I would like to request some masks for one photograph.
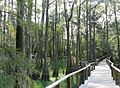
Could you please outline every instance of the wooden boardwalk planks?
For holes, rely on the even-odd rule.
[[[116,85],[114,80],[113,79],[111,75],[111,71],[109,67],[106,62],[106,60],[104,60],[98,64],[99,65],[94,68],[96,69],[92,71],[90,77],[89,76],[88,80],[86,80],[84,84],[83,84],[78,88],[120,88],[120,87]]]

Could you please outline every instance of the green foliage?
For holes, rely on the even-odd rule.
[[[17,52],[13,49],[9,48],[9,51],[8,49],[7,47],[5,51],[7,51],[6,54],[9,55],[9,59],[8,57],[0,58],[0,77],[1,75],[0,79],[1,78],[0,82],[0,86],[4,85],[4,84],[8,83],[7,84],[6,86],[10,86],[10,88],[14,88],[11,86],[13,86],[15,82],[14,81],[16,78],[16,76],[18,81],[19,79],[19,85],[23,88],[26,86],[26,87],[31,86],[28,88],[41,88],[39,84],[35,81],[30,78],[29,79],[28,71],[31,73],[35,71],[35,64],[34,64],[23,54],[19,52]],[[2,48],[0,49],[4,51],[4,48]],[[17,72],[15,71],[17,68]],[[8,81],[9,79],[9,83]],[[1,88],[3,87],[0,87]]]
[[[65,70],[66,68],[66,60],[64,59],[60,60],[58,60],[58,69],[61,70]],[[51,64],[51,68],[53,71],[54,67],[54,63],[55,64],[52,60],[50,64]]]
[[[4,71],[4,73],[0,73],[0,88],[9,88],[7,87],[11,88],[14,88],[14,77],[12,75],[6,74]],[[0,71],[2,72],[2,70]]]
[[[61,88],[67,88],[67,81],[66,80],[61,83]]]
[[[31,79],[31,74],[33,73],[37,73],[41,75],[41,70],[46,69],[42,67],[44,63],[45,65],[44,54],[44,50],[45,34],[45,28],[46,26],[44,21],[42,24],[42,19],[46,22],[46,13],[44,13],[44,17],[43,19],[41,15],[41,13],[44,8],[46,9],[46,0],[42,0],[45,1],[40,3],[44,3],[44,5],[41,9],[40,5],[41,6],[40,4],[38,9],[38,7],[33,4],[35,4],[33,0],[21,0],[23,1],[18,0],[19,5],[12,6],[11,2],[8,2],[11,0],[7,0],[5,5],[2,6],[4,10],[9,12],[6,12],[6,17],[4,19],[5,12],[2,12],[0,23],[0,77],[0,88],[3,88],[3,86],[6,88],[13,88],[15,81],[16,77],[18,79],[20,86],[26,88],[26,87],[37,88],[45,88],[46,85],[55,81],[51,80],[49,82],[39,81],[35,81]],[[91,7],[89,7],[93,9],[88,9],[88,14],[86,14],[87,10],[86,2],[88,0],[84,0],[85,2],[82,3],[81,8],[80,24],[77,23],[78,19],[78,6],[75,6],[74,10],[73,11],[73,16],[69,26],[70,26],[69,31],[71,33],[69,37],[70,41],[70,49],[71,47],[70,53],[71,51],[72,65],[75,66],[76,64],[76,51],[77,41],[76,43],[77,37],[77,26],[80,25],[80,56],[79,60],[81,60],[81,62],[86,60],[87,53],[85,52],[87,51],[86,46],[86,28],[88,25],[88,30],[90,26],[89,24],[91,24],[92,30],[91,32],[92,36],[92,43],[93,45],[93,33],[94,25],[92,24],[95,24],[95,33],[96,33],[95,37],[95,57],[97,58],[103,55],[108,51],[110,55],[111,54],[116,58],[118,58],[118,48],[117,44],[116,25],[114,21],[113,23],[113,18],[109,23],[108,21],[109,37],[108,42],[107,44],[106,37],[106,27],[102,26],[106,26],[105,11],[105,7],[104,2],[103,2],[99,4],[94,8],[94,6],[91,2]],[[59,0],[58,0],[57,17],[57,25],[56,34],[53,36],[53,32],[55,28],[55,11],[54,7],[55,2],[50,2],[49,12],[48,27],[48,35],[47,53],[47,57],[48,55],[47,61],[49,66],[50,76],[51,79],[56,79],[51,76],[53,72],[55,64],[55,62],[53,59],[53,38],[55,35],[56,37],[54,41],[57,43],[55,47],[55,53],[57,53],[58,57],[57,59],[58,63],[57,65],[59,70],[59,77],[57,78],[61,78],[64,74],[65,76],[66,67],[67,59],[66,61],[67,55],[67,43],[66,34],[67,36],[66,30],[66,26],[64,16],[65,14],[63,6],[63,1]],[[16,50],[16,29],[15,27],[19,25],[23,31],[23,40],[25,44],[24,43],[25,52],[23,53],[17,51],[19,50]],[[113,7],[113,2],[110,7],[110,5],[108,5],[108,11],[110,14],[108,13],[108,17],[115,17],[111,15],[112,11],[114,14]],[[27,52],[28,54],[28,47],[33,57],[34,56],[36,55],[36,57],[34,57],[30,60],[26,55]],[[90,31],[89,29],[88,32],[88,51],[90,51],[90,34],[89,36]],[[21,15],[17,14],[15,9],[21,9],[16,7],[22,7],[20,8],[24,9],[20,11]],[[73,81],[73,86],[76,87],[76,81],[75,83],[76,78],[74,76]],[[70,16],[70,8],[68,5],[67,9],[69,9],[67,13],[68,13],[66,17]],[[66,81],[62,83],[62,88],[66,88]],[[117,3],[116,6],[116,11],[119,11],[120,7]],[[120,21],[118,17],[118,28],[120,32]],[[86,21],[90,18],[91,23],[90,21],[86,26]],[[36,13],[35,11],[35,6],[37,10]],[[72,33],[71,29],[75,31]],[[24,15],[22,17],[22,11]],[[36,17],[34,18],[35,13],[36,14]],[[19,24],[15,23],[17,22],[21,23]],[[4,1],[6,0],[0,0],[0,1]],[[90,17],[85,17],[88,15]],[[6,32],[4,33],[4,28],[5,30]],[[36,20],[36,23],[33,21]],[[52,8],[51,10],[51,6],[53,6]],[[15,71],[17,68],[17,72]],[[71,4],[72,2],[68,3]],[[5,29],[4,27],[6,24]],[[100,21],[103,20],[103,22]],[[89,4],[88,7],[90,6]],[[20,6],[25,6],[23,7]],[[5,19],[6,23],[4,20]],[[92,47],[93,48],[94,44]]]
[[[45,88],[45,87],[42,82],[39,82],[39,81],[35,81],[31,79],[28,76],[23,76],[21,75],[21,76],[19,75],[19,79],[21,79],[22,77],[23,81],[21,81],[21,86],[22,88],[26,88],[27,87],[28,88],[29,87],[29,88]],[[15,78],[14,75],[11,74],[11,75],[5,73],[4,74],[0,74],[0,88],[8,88],[9,87],[9,88],[14,88],[14,82],[15,82]],[[25,83],[25,80],[27,83]],[[25,87],[25,86],[27,86]],[[19,80],[20,81],[20,80]],[[23,82],[24,81],[24,82]]]
[[[26,87],[30,86],[28,87],[31,88],[44,88],[46,86],[44,85],[43,84],[43,83],[39,81],[35,81],[31,79],[27,76],[26,77],[27,82],[28,80],[29,85],[27,86]]]

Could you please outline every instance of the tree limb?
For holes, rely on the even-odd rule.
[[[72,5],[70,17],[68,19],[68,23],[70,21],[73,15],[73,10],[75,2],[72,4]]]

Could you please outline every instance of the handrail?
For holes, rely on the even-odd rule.
[[[116,82],[116,84],[120,86],[120,69],[113,65],[115,64],[108,59],[106,59],[106,61],[108,64],[112,72],[112,76],[113,78]]]
[[[85,67],[83,67],[83,68],[69,74],[60,79],[48,86],[45,88],[52,88],[57,87],[55,88],[60,88],[60,86],[59,86],[61,82],[65,81],[66,80],[72,76],[81,72],[91,67],[92,65],[94,68],[94,64],[96,63],[92,62],[94,63],[91,63]],[[94,69],[93,67],[92,70]]]
[[[120,73],[120,69],[114,66],[114,63],[107,59],[107,61],[112,65],[110,66],[116,70],[116,71]]]

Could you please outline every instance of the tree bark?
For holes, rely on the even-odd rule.
[[[57,81],[58,71],[58,56],[57,43],[57,39],[58,41],[57,36],[57,32],[56,34],[57,30],[57,22],[58,14],[57,9],[58,11],[58,6],[57,5],[58,1],[56,0],[55,9],[55,23],[54,36],[53,35],[54,40],[53,41],[54,44],[53,47],[54,45],[53,50],[54,50],[53,55],[55,65],[54,66],[53,76],[57,78],[56,79]]]
[[[89,64],[90,60],[89,59],[89,49],[88,44],[89,46],[88,41],[88,18],[89,20],[88,16],[89,12],[88,14],[88,0],[86,2],[86,31],[85,29],[86,33],[86,58]]]
[[[49,0],[47,0],[46,13],[46,19],[45,32],[45,38],[44,42],[45,40],[44,47],[44,64],[43,69],[44,67],[42,75],[42,79],[46,81],[49,80],[49,77],[48,64],[47,60],[48,56],[48,26],[49,18],[48,14],[49,4]]]
[[[78,70],[79,64],[80,59],[81,61],[81,56],[80,49],[81,51],[80,46],[80,23],[81,9],[81,0],[79,0],[78,10],[77,11],[78,15],[77,19],[78,18],[77,22],[78,20],[77,24],[78,22],[77,27],[77,41],[76,54],[76,66]]]
[[[71,66],[72,66],[71,56],[70,47],[70,38],[69,27],[71,19],[73,15],[74,2],[73,4],[72,4],[70,16],[68,18],[68,15],[66,7],[65,0],[64,1],[64,5],[65,19],[66,24],[67,36],[67,65],[66,74],[68,74],[72,72]]]
[[[18,52],[23,52],[24,54],[24,49],[23,36],[23,28],[22,24],[24,12],[23,13],[24,9],[24,3],[23,2],[25,1],[21,0],[17,0],[17,22],[16,35],[16,48]],[[14,88],[19,88],[20,86],[18,82],[19,82],[18,79],[17,75],[16,74],[16,78]],[[15,67],[15,73],[17,74],[18,72],[18,67]]]
[[[116,28],[117,34],[116,32],[117,36],[117,45],[118,53],[118,57],[119,67],[120,69],[120,51],[119,38],[119,33],[118,24],[116,11],[116,1],[114,0],[114,12],[115,20]]]

